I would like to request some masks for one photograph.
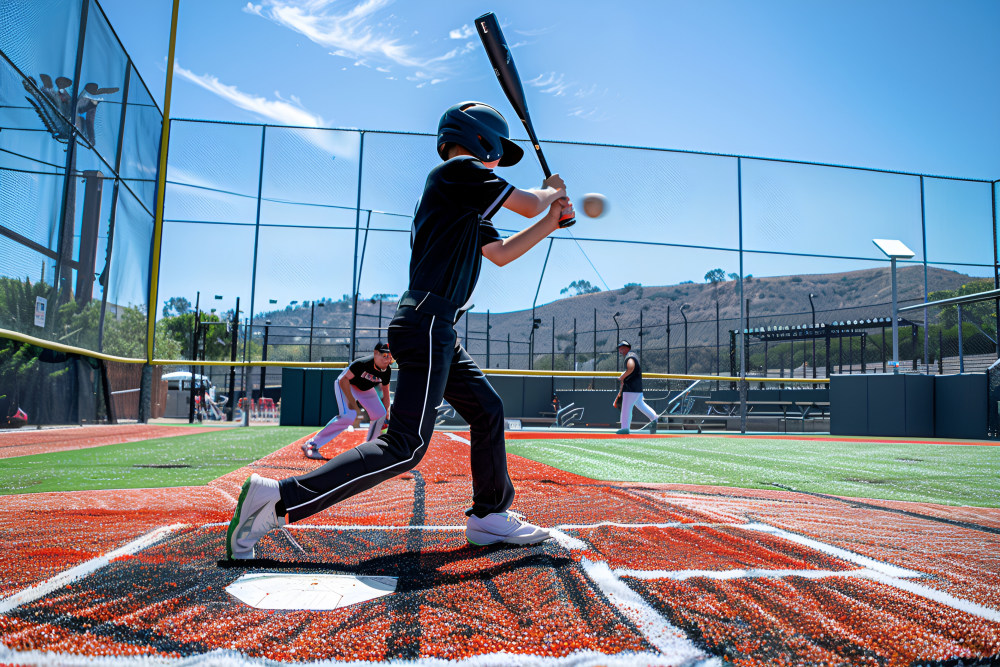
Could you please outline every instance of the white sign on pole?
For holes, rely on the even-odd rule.
[[[47,299],[43,297],[39,296],[36,299],[34,318],[34,324],[39,327],[45,328],[46,317]]]

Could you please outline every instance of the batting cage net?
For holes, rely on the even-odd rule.
[[[96,0],[75,0],[52,7],[5,1],[0,47],[0,336],[163,367],[162,374],[191,372],[192,362],[207,362],[213,384],[252,401],[253,382],[218,378],[234,365],[245,378],[259,377],[262,362],[339,366],[370,351],[384,335],[408,279],[410,219],[428,171],[439,161],[433,134],[170,120],[162,234],[154,226],[161,113]],[[485,263],[471,309],[456,327],[467,349],[482,368],[598,372],[616,368],[618,341],[627,339],[649,372],[819,381],[832,374],[891,372],[891,267],[871,239],[902,239],[915,253],[896,270],[899,307],[996,287],[996,182],[667,149],[544,141],[547,159],[564,177],[574,198],[595,191],[608,197],[605,215],[555,233],[507,268]],[[966,312],[962,325],[947,307],[908,314],[899,324],[899,371],[935,374],[984,370],[997,356],[997,307],[993,301]],[[536,187],[543,178],[538,163],[528,157],[501,174],[518,187]],[[503,236],[524,228],[526,220],[504,209],[493,220]],[[256,391],[280,384],[279,371],[266,371]]]

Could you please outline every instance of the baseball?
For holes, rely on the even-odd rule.
[[[586,193],[582,199],[582,206],[584,214],[592,218],[596,218],[600,217],[607,211],[608,205],[607,199],[604,195],[597,193]]]

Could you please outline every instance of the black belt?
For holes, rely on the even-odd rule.
[[[461,307],[444,298],[432,293],[416,290],[408,290],[403,293],[398,303],[398,307],[413,307],[417,312],[433,315],[454,324],[468,308]]]

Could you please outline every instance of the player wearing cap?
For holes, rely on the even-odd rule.
[[[630,430],[632,408],[636,407],[651,420],[649,427],[651,433],[656,433],[657,413],[643,400],[642,385],[642,373],[638,355],[631,350],[631,344],[626,340],[621,340],[618,345],[618,353],[625,357],[625,371],[619,376],[620,390],[614,402],[615,407],[621,406],[621,427],[616,434],[628,434]]]
[[[524,150],[509,139],[508,125],[496,109],[478,102],[465,102],[447,109],[438,125],[437,150],[443,161],[430,171],[412,221],[408,290],[402,295],[388,331],[388,341],[399,368],[390,425],[386,433],[343,453],[308,474],[279,481],[252,475],[244,484],[226,537],[227,558],[254,558],[254,545],[264,534],[288,521],[298,521],[415,467],[426,453],[433,433],[438,406],[445,398],[470,425],[471,441],[472,502],[467,514],[466,538],[473,544],[534,544],[552,536],[509,510],[515,494],[507,469],[502,401],[457,339],[455,324],[468,304],[478,280],[483,256],[500,267],[518,258],[558,228],[560,218],[573,212],[562,178],[555,174],[547,178],[540,189],[519,190],[492,171],[497,167],[516,164]],[[502,238],[490,220],[502,206],[529,219],[547,211],[545,216],[511,237]]]
[[[375,346],[373,354],[357,359],[341,373],[335,384],[338,413],[326,426],[302,446],[303,452],[308,458],[325,460],[319,449],[352,425],[357,417],[359,402],[371,419],[366,440],[371,440],[380,434],[387,417],[390,406],[390,395],[389,388],[392,371],[390,366],[392,357],[387,344],[380,342]],[[376,389],[381,384],[381,400]]]

